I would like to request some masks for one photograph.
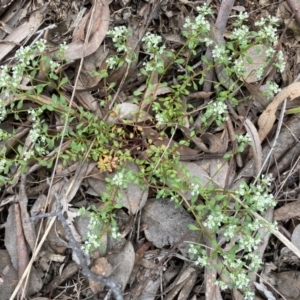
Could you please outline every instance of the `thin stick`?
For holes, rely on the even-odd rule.
[[[277,142],[281,128],[282,128],[283,119],[286,108],[287,99],[285,99],[282,106],[280,115],[276,131],[276,134],[273,143],[269,152],[266,158],[265,159],[263,164],[260,170],[257,175],[256,180],[255,178],[254,184],[256,183],[263,170],[271,155],[271,154],[273,151]]]

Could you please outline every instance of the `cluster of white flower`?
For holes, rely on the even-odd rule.
[[[117,52],[127,52],[126,41],[126,40],[129,35],[129,30],[124,26],[118,26],[120,27],[115,27],[107,32],[107,36],[111,37],[117,50]]]
[[[222,291],[223,291],[229,288],[228,284],[220,280],[216,280],[215,283],[219,286]]]
[[[161,56],[164,52],[165,50],[165,45],[160,45],[162,42],[162,37],[158,35],[150,33],[147,33],[142,39],[142,40],[145,44],[144,43],[145,47],[147,53],[150,54],[150,60],[146,62],[143,63],[144,68],[146,72],[151,72],[157,70],[163,70],[164,66],[164,64],[163,60]]]
[[[188,248],[188,252],[189,252],[191,256],[195,256],[198,252],[198,251],[194,244],[190,243]]]
[[[242,27],[236,28],[234,29],[230,36],[231,39],[236,40],[238,41],[240,45],[247,45],[248,41],[248,37],[250,32],[249,29],[249,27],[245,25],[240,26]]]
[[[252,140],[249,134],[249,133],[244,134],[246,135],[236,135],[235,137],[238,143],[243,144],[251,144]]]
[[[262,212],[266,210],[267,208],[276,206],[276,202],[273,195],[267,192],[256,191],[252,197],[251,201],[253,206],[259,211]]]
[[[46,41],[43,39],[38,40],[35,44],[35,45],[40,53],[42,53],[46,50],[47,46],[46,45]]]
[[[235,60],[233,65],[233,69],[238,76],[243,76],[246,70],[245,68],[245,64],[243,60],[242,59],[238,59],[236,60]]]
[[[266,55],[268,59],[272,58],[275,52],[276,51],[272,48],[267,48],[265,52]]]
[[[122,187],[124,186],[125,182],[125,177],[123,172],[119,172],[115,174],[112,179],[112,183],[117,186]]]
[[[203,223],[204,226],[210,229],[214,229],[214,230],[221,226],[221,223],[226,221],[228,217],[225,215],[220,211],[213,211],[215,212],[211,212]]]
[[[246,12],[240,12],[237,16],[239,20],[244,21],[248,19],[249,18],[249,14]]]
[[[232,273],[230,274],[229,275],[231,279],[232,282],[235,283],[236,288],[239,289],[243,290],[248,288],[250,283],[250,279],[245,272],[246,271],[242,271],[237,274]]]
[[[159,59],[157,59],[157,56],[154,56],[150,61],[144,62],[143,63],[143,64],[145,71],[150,73],[151,72],[159,69],[160,67],[160,69],[164,67],[163,60]]]
[[[250,261],[249,268],[252,270],[256,270],[261,267],[262,263],[262,261],[260,255],[256,252],[250,252],[244,256],[245,259]]]
[[[239,246],[243,248],[245,251],[250,252],[256,249],[257,249],[258,244],[262,241],[261,240],[258,236],[255,237],[244,235],[239,239]]]
[[[285,67],[285,62],[284,58],[283,53],[280,49],[280,52],[279,50],[276,57],[276,61],[273,64],[273,66],[277,68],[281,73],[284,71]]]
[[[247,300],[253,300],[255,297],[255,293],[249,289],[246,289],[244,292],[244,299]]]
[[[198,196],[200,193],[200,186],[199,184],[191,183],[191,195],[194,196]]]
[[[119,61],[119,60],[118,56],[114,55],[106,59],[106,63],[107,63],[109,69],[113,69],[118,65]]]
[[[245,182],[242,182],[239,187],[236,191],[236,194],[245,199],[245,204],[250,206],[253,210],[263,212],[268,208],[270,207],[274,207],[276,204],[276,202],[273,195],[268,192],[268,187],[271,183],[271,178],[267,176],[263,176],[259,184],[253,185],[252,184],[249,188]],[[258,226],[258,224],[255,225]]]
[[[204,15],[200,14],[194,19],[196,20],[191,20],[191,18],[190,17],[186,17],[185,20],[185,22],[183,26],[184,28],[189,29],[194,33],[201,31],[202,32],[209,32],[210,28],[210,23],[206,20]]]
[[[7,115],[6,107],[5,106],[4,101],[0,100],[0,122],[5,120],[5,119]]]
[[[162,125],[167,123],[168,121],[163,114],[159,113],[157,113],[155,114],[155,118],[156,120],[158,125]],[[147,69],[146,70],[147,72]]]
[[[281,90],[278,85],[274,82],[267,81],[266,86],[267,84],[268,90],[271,94],[272,92],[272,95],[274,95],[280,92]]]
[[[22,46],[16,51],[15,56],[16,60],[23,66],[27,66],[33,61],[35,57],[35,53],[36,51],[35,47],[28,46],[24,47]]]
[[[263,225],[260,220],[256,219],[252,222],[247,224],[247,228],[248,228],[252,231],[254,232],[255,231],[262,227]]]
[[[256,78],[259,80],[262,78],[265,72],[265,67],[263,66],[261,66],[257,68],[256,71]]]
[[[6,159],[1,159],[0,162],[0,173],[2,170],[3,172],[6,166],[6,162],[7,163]]]
[[[228,240],[234,237],[237,233],[237,229],[238,229],[237,225],[233,224],[230,224],[229,226],[225,228],[225,230],[223,234],[224,237]]]
[[[147,32],[145,35],[142,39],[142,40],[145,44],[146,51],[151,54],[155,54],[158,53],[161,55],[163,54],[165,49],[165,45],[158,46],[162,43],[162,37],[158,35]]]
[[[216,62],[221,63],[225,61],[230,62],[232,58],[229,55],[229,50],[226,49],[225,45],[221,44],[219,45],[217,44],[212,51],[212,55],[214,59]]]
[[[86,251],[88,253],[92,251],[92,250],[97,248],[101,246],[100,242],[99,241],[99,237],[95,234],[89,229],[87,233],[87,240],[85,242],[83,246],[84,251]]]
[[[204,255],[198,256],[195,262],[194,261],[195,265],[203,267],[207,266],[208,262],[209,261],[207,256]]]
[[[232,258],[232,256],[228,254],[230,253],[224,252],[222,255],[224,261],[224,265],[225,265],[230,268],[235,269],[240,269],[244,266],[244,262],[239,258]]]
[[[119,231],[118,227],[115,227],[115,226],[111,228],[111,234],[113,239],[116,239],[120,237],[121,235],[119,232]]]
[[[67,42],[63,42],[63,43],[59,45],[59,50],[63,55],[64,53],[68,48],[69,46],[65,43]],[[43,52],[42,50],[41,52]]]
[[[26,161],[27,161],[32,157],[34,156],[34,151],[32,150],[28,150],[30,151],[26,151],[23,156],[23,160]]]
[[[260,27],[260,29],[257,33],[258,37],[262,39],[265,39],[273,43],[277,40],[277,29],[273,26],[269,24],[265,24],[265,25]]]
[[[42,135],[41,129],[40,128],[36,122],[35,124],[33,124],[31,131],[30,129],[29,135],[31,139],[32,142],[36,142]]]
[[[225,103],[221,101],[216,101],[214,102],[210,102],[207,107],[205,112],[201,117],[202,122],[205,124],[207,124],[207,120],[209,120],[211,118],[213,118],[219,127],[225,120],[226,122],[227,112],[227,107]]]
[[[120,26],[112,29],[107,32],[107,36],[111,37],[114,43],[114,47],[116,48],[117,52],[122,52],[126,53],[125,58],[121,58],[116,55],[111,56],[105,60],[107,64],[109,69],[113,69],[117,66],[121,66],[124,62],[125,61],[130,64],[131,63],[136,60],[136,56],[133,51],[129,51],[131,50],[131,48],[127,46],[126,41],[129,35],[130,34],[128,29],[124,26]]]
[[[201,39],[201,36],[206,36],[206,37],[202,39],[202,43],[203,42],[208,46],[212,43],[211,39],[207,38],[208,34],[210,30],[210,24],[208,20],[207,21],[206,16],[211,15],[213,15],[213,12],[211,8],[206,4],[203,5],[196,8],[199,14],[198,15],[193,21],[189,16],[185,18],[185,24],[184,22],[183,28],[187,29],[187,30],[183,32],[183,35],[187,37],[187,38],[196,37]]]

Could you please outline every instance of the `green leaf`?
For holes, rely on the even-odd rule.
[[[227,153],[222,157],[226,160],[228,160],[232,158],[232,154],[228,153]]]
[[[142,92],[140,91],[134,91],[133,94],[134,96],[138,96],[142,94]]]
[[[235,50],[232,42],[227,42],[226,47],[227,45],[227,48],[234,52]]]
[[[198,90],[197,84],[193,81],[193,86],[194,90]]]
[[[188,226],[189,230],[195,231],[199,231],[200,229],[198,227],[193,224],[189,224]]]
[[[206,65],[210,65],[210,63],[204,54],[203,56],[202,54],[201,59]]]
[[[182,64],[186,61],[182,58],[178,59],[175,61],[175,63],[180,64]]]
[[[68,82],[68,78],[66,77],[62,78],[62,80],[60,82],[60,86],[61,86],[67,83]]]
[[[300,113],[300,107],[296,107],[298,108],[294,108],[286,110],[286,112],[284,113],[289,114],[295,114]]]

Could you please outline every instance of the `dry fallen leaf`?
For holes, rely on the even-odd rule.
[[[258,81],[257,74],[256,76],[256,71],[261,67],[266,68],[267,64],[268,65],[266,52],[267,48],[263,45],[254,45],[245,52],[245,56],[247,57],[247,61],[243,56],[243,60],[241,57],[238,61],[239,61],[241,58],[243,63],[245,68],[245,72],[243,76],[243,81],[245,81],[248,83],[252,83]]]
[[[259,118],[258,122],[259,130],[259,136],[261,141],[263,141],[266,137],[272,128],[276,118],[276,112],[279,106],[285,99],[289,99],[289,101],[291,101],[300,96],[300,82],[296,82],[291,84],[287,87],[281,90],[279,93],[267,107]]]
[[[0,60],[2,60],[17,44],[21,43],[25,38],[33,34],[34,34],[41,24],[43,20],[43,14],[38,11],[34,11],[30,16],[30,18],[18,27],[10,34],[3,40],[4,42],[0,44]]]
[[[145,231],[145,233],[147,240],[152,242],[156,247],[161,248],[172,245],[177,242],[189,231],[188,226],[190,224],[197,226],[196,222],[182,206],[175,208],[175,203],[168,199],[149,199],[142,212],[142,221],[149,226]],[[178,247],[184,256],[188,257],[188,245],[187,241],[196,242],[200,242],[201,236],[198,231],[192,231],[185,242],[184,240]]]
[[[87,16],[82,23],[79,29],[81,33],[79,33],[74,37],[78,39],[68,45],[68,48],[65,53],[65,58],[72,60],[79,59],[87,56],[95,52],[100,46],[106,35],[109,26],[110,14],[109,10],[108,1],[102,0],[95,1],[90,11]],[[88,28],[91,21],[91,33],[88,40],[85,45],[85,40],[86,36],[81,32],[85,32]]]
[[[120,189],[121,198],[117,198],[118,203],[122,204],[122,206],[127,208],[130,212],[130,213],[134,214],[144,207],[148,197],[149,188],[143,188],[140,184],[136,184],[131,181],[125,189]],[[89,184],[93,190],[95,195],[100,195],[105,192],[107,192],[106,187],[107,184],[105,180],[101,180],[94,178],[88,178],[87,180]],[[126,163],[126,169],[130,170],[134,173],[137,173],[139,169],[135,163]],[[111,173],[105,172],[103,175],[112,179],[116,172]]]
[[[122,288],[123,292],[128,282],[134,265],[135,257],[135,252],[131,242],[128,242],[122,250],[121,252],[108,258],[108,262],[109,262],[113,269],[113,272],[111,276],[113,278],[122,286]]]

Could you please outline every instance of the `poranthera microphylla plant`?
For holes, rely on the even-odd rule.
[[[133,138],[143,138],[143,126],[131,120],[118,120],[118,123],[110,123],[81,108],[72,109],[68,120],[68,131],[65,137],[70,143],[69,148],[62,153],[60,158],[63,164],[80,160],[92,145],[88,158],[98,161],[99,171],[116,171],[112,179],[106,177],[106,192],[100,195],[105,207],[99,211],[93,206],[87,209],[80,209],[79,214],[89,213],[90,221],[88,239],[83,247],[88,253],[101,246],[101,235],[109,231],[114,239],[119,237],[119,230],[114,211],[122,207],[118,201],[122,196],[120,191],[127,188],[129,181],[145,187],[150,186],[157,189],[157,198],[168,197],[178,206],[184,202],[200,226],[191,226],[190,230],[198,230],[208,234],[214,253],[209,255],[206,247],[198,244],[190,244],[190,254],[196,265],[201,266],[218,268],[220,275],[216,283],[223,289],[230,287],[244,291],[244,299],[253,299],[254,295],[249,286],[248,270],[258,270],[262,262],[255,251],[261,241],[256,230],[266,225],[252,218],[251,211],[264,214],[267,208],[275,205],[275,200],[268,190],[270,179],[266,177],[258,179],[256,185],[243,183],[236,191],[224,190],[212,184],[203,185],[198,178],[194,178],[181,166],[176,146],[168,148],[160,147],[149,141],[145,156],[139,157],[132,149],[139,150],[142,145],[132,144]],[[1,185],[11,183],[10,170],[12,165],[19,165],[24,172],[34,161],[51,169],[55,156],[55,144],[61,137],[61,130],[49,128],[46,112],[53,111],[64,121],[68,110],[68,104],[60,88],[69,80],[59,71],[64,58],[65,45],[61,45],[56,58],[50,58],[47,54],[47,43],[41,40],[30,47],[20,48],[15,55],[15,64],[2,66],[0,76],[0,86],[3,97],[0,101],[0,121],[4,122],[9,118],[19,120],[26,116],[32,123],[29,133],[30,145],[20,142],[16,149],[10,149],[15,155],[7,155],[7,148],[3,147],[0,152]],[[173,134],[178,126],[186,126],[187,119],[192,122],[193,118],[189,111],[195,109],[190,104],[186,110],[181,97],[188,95],[193,89],[198,91],[205,79],[206,70],[193,68],[191,62],[200,44],[206,47],[213,45],[210,35],[210,21],[214,13],[208,5],[197,7],[197,17],[188,16],[183,26],[182,35],[187,41],[177,53],[167,50],[161,36],[148,32],[142,39],[142,46],[145,57],[140,70],[146,81],[146,92],[132,91],[132,101],[141,107],[148,107],[146,111],[151,112],[148,122],[158,130],[163,138],[167,129]],[[244,63],[252,60],[244,53],[254,45],[264,45],[267,49],[267,64],[275,53],[273,46],[277,38],[276,18],[270,17],[262,19],[254,24],[261,29],[254,31],[244,24],[248,17],[247,13],[242,13],[236,16],[232,33],[225,45],[214,45],[213,52],[214,64],[201,57],[210,69],[216,64],[222,65],[228,77],[238,82],[245,72]],[[225,83],[216,83],[217,94],[214,100],[208,103],[201,114],[202,126],[204,130],[215,124],[219,126],[226,120],[228,112],[225,100],[229,99],[234,106],[238,103],[233,90],[227,89]],[[117,54],[106,59],[107,69],[95,74],[104,78],[113,70],[138,59],[133,51],[125,43],[131,33],[124,25],[108,31],[107,36],[111,38]],[[177,76],[176,83],[170,85],[164,81],[166,73],[174,66],[185,71]],[[226,159],[239,152],[243,152],[245,147],[251,143],[251,138],[247,135],[237,136],[238,147],[235,153],[227,154]],[[284,68],[283,53],[278,51],[273,66],[281,73]],[[273,82],[268,82],[267,96],[270,97],[281,89]],[[209,266],[210,255],[214,256],[218,255],[222,262],[222,266]],[[0,139],[5,142],[14,135],[0,128]],[[170,87],[170,92],[166,95],[155,97],[157,88]],[[127,170],[125,165],[132,161],[140,168],[136,173]],[[31,88],[25,91],[21,87],[21,78],[26,78],[31,84]],[[182,191],[190,190],[192,195],[191,201],[185,201]],[[53,91],[51,99],[46,97],[43,92],[50,85]],[[112,97],[108,96],[99,103],[104,110]],[[259,67],[256,71],[257,80],[261,79],[265,70]],[[158,84],[153,84],[151,80],[153,72],[159,74]],[[43,79],[36,79],[39,72],[44,74]],[[189,146],[189,141],[183,139],[180,143]],[[128,125],[135,129],[134,133],[128,131]],[[29,109],[24,109],[24,103],[31,105]],[[188,57],[181,54],[188,49]],[[178,175],[179,168],[184,177]],[[199,205],[199,197],[203,201]],[[13,94],[15,101],[10,99]]]

